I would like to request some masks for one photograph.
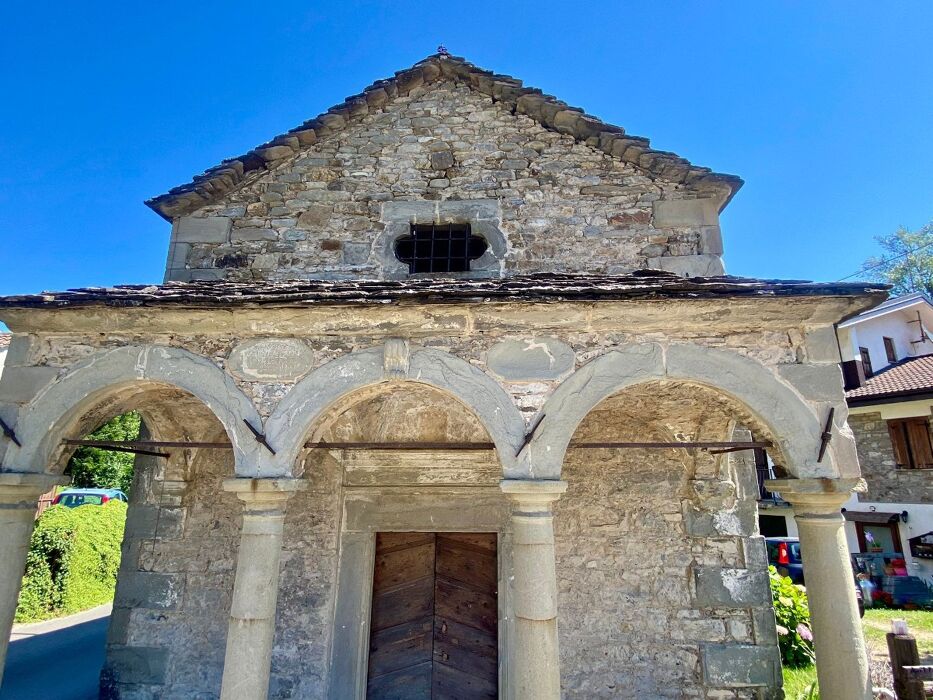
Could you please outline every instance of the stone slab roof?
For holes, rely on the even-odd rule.
[[[435,54],[389,78],[380,80],[323,113],[237,157],[227,159],[192,180],[146,202],[148,206],[168,220],[184,215],[215,201],[266,172],[320,139],[338,131],[370,112],[378,111],[389,101],[423,85],[446,79],[459,81],[505,105],[514,113],[527,115],[549,130],[572,135],[578,140],[640,168],[648,174],[701,191],[711,190],[721,195],[723,207],[744,183],[738,176],[712,172],[709,168],[696,166],[672,153],[649,148],[649,139],[626,134],[622,127],[609,124],[535,88],[525,87],[519,79],[479,68],[462,58],[443,54]]]
[[[885,368],[866,380],[865,384],[858,388],[845,392],[848,403],[870,403],[874,401],[904,397],[921,394],[933,394],[933,354],[905,359]]]
[[[886,293],[887,286],[862,283],[818,283],[803,281],[760,280],[730,276],[699,278],[683,278],[668,272],[653,270],[640,270],[628,275],[608,276],[545,274],[481,280],[423,277],[397,281],[363,280],[305,280],[278,282],[260,281],[250,283],[222,281],[169,282],[162,285],[123,285],[105,288],[95,287],[37,294],[0,297],[0,308],[56,308],[90,306],[133,307],[147,306],[218,307],[257,305],[296,306],[354,304],[388,304],[409,300],[420,303],[503,301],[523,301],[677,299],[756,297],[848,296],[876,295],[879,302]]]

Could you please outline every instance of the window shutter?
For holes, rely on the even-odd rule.
[[[920,419],[918,420],[911,420],[906,422],[910,441],[910,445],[914,458],[914,468],[933,468],[933,449],[931,445],[929,426],[926,419]]]
[[[888,429],[897,465],[901,467],[905,467],[909,466],[908,452],[903,429],[903,425],[901,421],[888,421]]]
[[[897,356],[895,344],[893,339],[889,337],[884,337],[883,340],[884,345],[887,359],[889,363],[893,363],[897,362]]]

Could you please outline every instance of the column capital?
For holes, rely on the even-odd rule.
[[[287,501],[295,492],[306,489],[308,485],[307,480],[292,478],[231,478],[223,480],[223,490],[235,493],[245,506],[246,510],[264,510],[280,508],[284,508]]]
[[[567,482],[558,480],[529,480],[507,479],[500,481],[500,489],[513,503],[525,506],[549,507],[550,504],[558,500],[567,488]]]
[[[47,492],[57,485],[69,484],[71,480],[68,476],[31,472],[0,471],[0,506],[30,508],[34,510],[39,496]]]
[[[863,493],[868,489],[865,480],[861,478],[841,478],[837,479],[819,478],[809,479],[778,479],[765,481],[765,487],[770,491],[779,493],[782,498],[793,505],[798,515],[829,515],[838,514],[843,504],[855,493]]]

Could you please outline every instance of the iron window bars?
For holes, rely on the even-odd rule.
[[[399,238],[395,243],[395,254],[398,260],[409,265],[409,274],[423,273],[466,272],[470,270],[470,262],[482,256],[489,246],[483,237],[472,235],[468,224],[431,224],[427,225],[413,224],[409,236]]]

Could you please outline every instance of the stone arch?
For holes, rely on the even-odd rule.
[[[627,347],[607,353],[589,362],[564,381],[549,398],[539,413],[540,423],[527,449],[530,478],[559,479],[567,447],[576,429],[586,415],[603,400],[628,387],[651,380],[672,379],[703,385],[721,392],[740,402],[767,428],[786,461],[785,468],[797,477],[838,477],[838,469],[828,454],[821,464],[816,461],[822,426],[814,410],[792,389],[761,364],[734,352],[693,345],[673,345],[666,348],[651,342]],[[837,423],[840,441],[848,442],[844,416],[841,423]]]
[[[348,354],[319,367],[293,387],[279,403],[266,423],[267,437],[279,451],[269,463],[270,471],[265,476],[281,476],[291,474],[306,437],[322,416],[337,402],[347,395],[379,383],[408,381],[426,384],[449,394],[476,415],[496,446],[505,477],[510,478],[520,473],[515,456],[524,435],[525,423],[505,390],[490,377],[466,361],[449,353],[431,349],[407,350],[407,344],[399,341],[390,345],[376,347]]]
[[[238,473],[259,464],[260,448],[243,423],[244,417],[257,427],[261,425],[261,418],[249,398],[237,387],[232,378],[207,359],[183,349],[160,346],[128,346],[98,352],[68,368],[19,410],[16,430],[23,447],[9,446],[4,461],[19,470],[41,472],[60,459],[60,439],[71,436],[65,434],[84,413],[107,402],[110,397],[162,387],[183,392],[204,405],[223,427],[232,445]]]

